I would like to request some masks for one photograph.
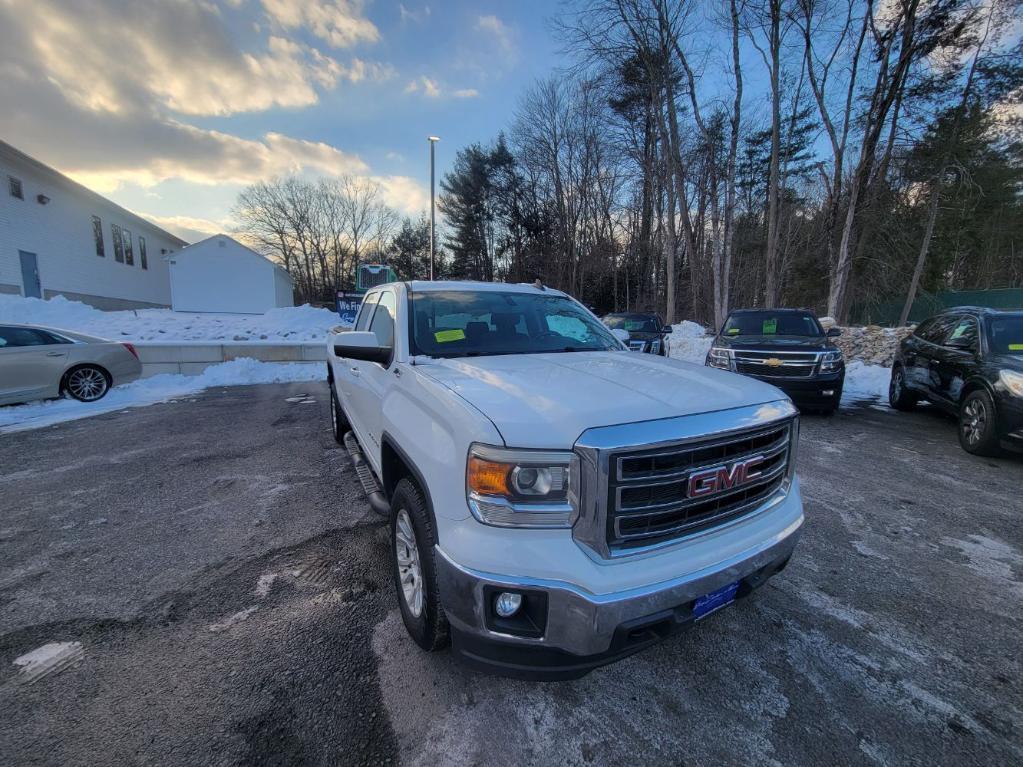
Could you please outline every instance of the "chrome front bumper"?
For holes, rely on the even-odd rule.
[[[599,656],[613,650],[612,643],[620,627],[631,622],[669,610],[689,611],[694,600],[736,581],[747,579],[754,580],[762,570],[764,581],[786,564],[799,538],[803,519],[802,515],[782,530],[759,544],[713,566],[684,574],[670,580],[614,593],[596,594],[569,582],[527,578],[483,572],[458,565],[438,546],[436,561],[441,599],[448,619],[455,631],[476,641],[556,650],[576,656]],[[543,635],[534,639],[490,630],[486,626],[484,591],[487,587],[541,591],[547,594],[547,618]],[[762,580],[749,587],[760,586]]]

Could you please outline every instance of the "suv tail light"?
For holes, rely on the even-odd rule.
[[[122,342],[122,346],[123,346],[138,360],[140,359],[137,351],[133,344],[124,342]]]

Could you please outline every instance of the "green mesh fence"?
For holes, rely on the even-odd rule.
[[[1000,309],[1023,309],[1023,288],[953,291],[918,295],[908,316],[911,323],[916,323],[946,308],[961,306],[979,306]],[[894,300],[873,303],[865,302],[854,306],[850,321],[854,324],[892,326],[897,323],[905,300]]]

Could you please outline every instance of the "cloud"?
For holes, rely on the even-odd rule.
[[[515,36],[513,30],[495,15],[482,15],[477,19],[476,30],[487,33],[493,36],[499,47],[503,50],[506,55],[514,55],[516,52]]]
[[[43,0],[0,0],[0,137],[99,192],[108,194],[127,183],[150,189],[167,180],[221,187],[217,194],[233,195],[239,186],[276,175],[294,173],[374,177],[369,167],[359,156],[329,144],[273,132],[257,132],[244,136],[189,124],[190,115],[229,115],[277,107],[299,108],[318,102],[318,92],[341,83],[388,79],[396,74],[390,66],[353,58],[347,64],[278,32],[264,41],[260,50],[242,51],[231,41],[219,13],[189,2],[142,2],[138,0]],[[379,179],[405,210],[423,197],[415,182],[396,176]],[[236,13],[224,7],[223,15]]]
[[[431,98],[439,98],[441,94],[440,86],[437,81],[426,76],[422,76],[409,82],[404,89],[405,94],[421,93],[425,96]]]
[[[36,74],[57,85],[69,100],[94,111],[121,113],[134,109],[158,108],[184,115],[226,115],[281,107],[296,108],[318,103],[318,89],[331,90],[341,78],[357,81],[363,77],[386,74],[386,68],[368,69],[369,65],[357,59],[348,66],[310,47],[278,35],[269,36],[262,50],[242,51],[231,41],[220,13],[198,4],[161,2],[40,0],[27,4],[0,0],[0,42],[8,65],[37,70]]]
[[[420,93],[427,98],[436,99],[447,97],[459,99],[465,99],[478,97],[479,93],[476,89],[468,88],[449,90],[438,81],[424,75],[410,81],[405,86],[404,90],[405,94],[413,94]]]
[[[189,243],[197,242],[212,235],[227,232],[232,228],[233,223],[229,218],[218,221],[202,218],[183,216],[159,216],[135,210],[133,212]]]
[[[286,29],[304,28],[336,48],[348,48],[361,43],[376,43],[381,37],[376,26],[363,15],[363,3],[359,0],[262,0],[263,8],[269,17]]]
[[[411,10],[403,4],[399,4],[400,19],[403,24],[408,23],[421,23],[430,17],[431,13],[431,7],[425,4],[422,9],[418,11]]]

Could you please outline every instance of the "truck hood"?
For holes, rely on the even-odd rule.
[[[718,335],[714,340],[713,345],[743,351],[762,351],[766,352],[783,350],[794,351],[819,351],[832,350],[838,348],[825,336],[814,337],[777,335],[767,336],[748,335],[733,337]]]
[[[470,403],[493,422],[509,447],[569,449],[585,429],[674,417],[765,403],[785,398],[784,393],[771,385],[732,373],[667,358],[623,352],[578,352],[427,360],[417,363],[417,370],[433,378]]]

